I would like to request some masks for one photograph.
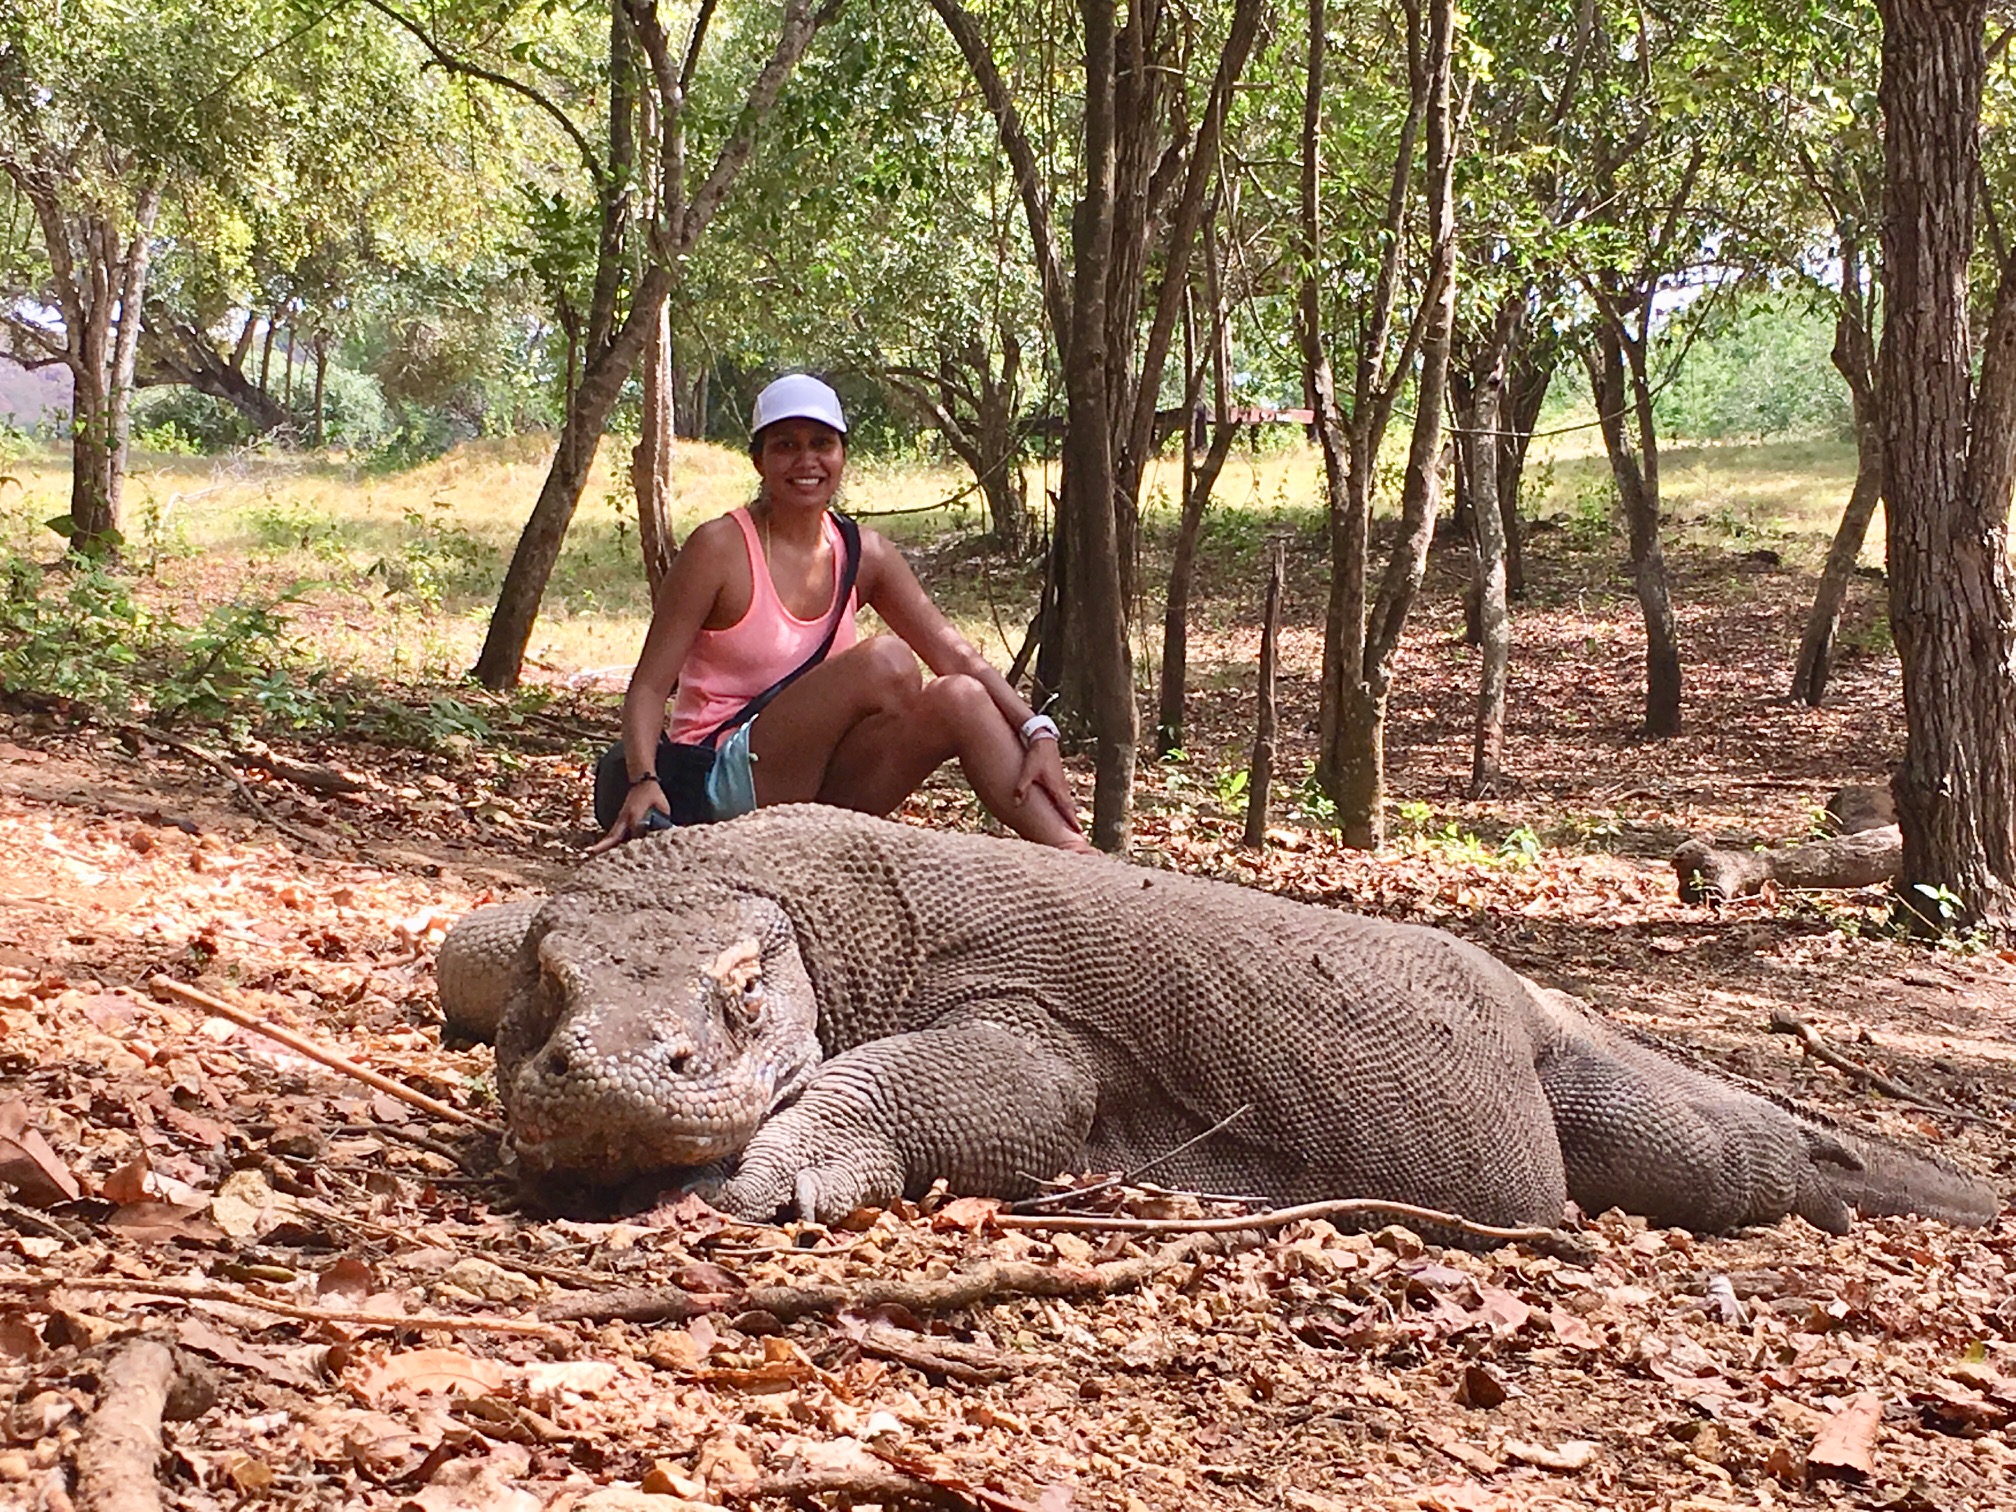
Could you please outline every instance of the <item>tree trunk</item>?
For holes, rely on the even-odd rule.
[[[1425,126],[1425,191],[1430,264],[1423,294],[1416,406],[1404,479],[1400,528],[1366,622],[1362,670],[1346,707],[1340,743],[1338,810],[1345,843],[1374,850],[1383,842],[1386,797],[1384,735],[1395,657],[1424,572],[1440,498],[1443,457],[1442,425],[1455,314],[1454,127],[1452,100],[1455,0],[1431,0],[1425,9],[1425,56],[1416,64],[1415,87]],[[1354,447],[1353,464],[1369,466],[1372,453]]]
[[[1195,554],[1202,521],[1218,476],[1238,431],[1237,425],[1219,424],[1214,428],[1210,449],[1194,466],[1183,505],[1178,534],[1173,549],[1165,610],[1157,721],[1157,756],[1166,756],[1183,746],[1184,708],[1187,680],[1187,611],[1194,575]]]
[[[1882,427],[1876,392],[1876,357],[1871,336],[1863,266],[1854,237],[1844,231],[1841,287],[1832,360],[1849,386],[1857,454],[1857,472],[1851,495],[1827,555],[1795,666],[1791,696],[1816,708],[1822,704],[1829,675],[1832,646],[1845,596],[1883,488]]]
[[[1063,633],[1076,653],[1064,665],[1068,705],[1075,681],[1095,737],[1095,780],[1092,843],[1115,853],[1126,848],[1138,730],[1120,559],[1113,438],[1120,428],[1109,372],[1108,289],[1114,251],[1116,37],[1112,4],[1088,3],[1083,7],[1087,89],[1085,116],[1085,189],[1073,217],[1072,343],[1066,357],[1067,417],[1059,526],[1071,568],[1061,590]]]
[[[553,462],[513,555],[472,676],[495,692],[516,687],[546,586],[592,467],[608,417],[653,326],[647,311],[664,299],[669,288],[669,272],[661,265],[648,269],[629,318],[585,365],[565,418]]]
[[[1516,305],[1500,316],[1482,359],[1461,384],[1455,409],[1463,429],[1458,444],[1462,462],[1458,473],[1471,497],[1470,525],[1475,553],[1473,596],[1480,658],[1479,688],[1473,737],[1473,767],[1470,794],[1475,799],[1493,794],[1502,775],[1506,685],[1510,641],[1507,596],[1507,542],[1498,483],[1506,360],[1518,313]]]
[[[1276,700],[1276,662],[1279,618],[1284,568],[1282,541],[1275,540],[1269,554],[1269,571],[1264,600],[1259,665],[1255,740],[1249,772],[1248,806],[1243,841],[1248,848],[1257,849],[1265,844],[1267,815],[1274,765],[1277,717]]]
[[[133,232],[122,248],[118,228],[103,219],[89,222],[88,234],[80,239],[93,256],[91,265],[78,271],[86,285],[75,291],[75,307],[81,312],[81,328],[71,334],[67,362],[73,379],[72,479],[69,541],[72,551],[90,557],[115,557],[124,542],[120,532],[130,424],[130,404],[151,254],[151,233],[159,205],[159,191],[148,187],[139,195]]]
[[[1602,432],[1628,527],[1633,581],[1646,631],[1646,687],[1642,735],[1665,739],[1680,733],[1682,681],[1677,627],[1660,539],[1660,505],[1657,440],[1652,420],[1651,393],[1642,358],[1645,328],[1628,338],[1614,317],[1602,320],[1589,363]]]
[[[1852,493],[1827,554],[1798,655],[1790,695],[1814,708],[1822,705],[1831,669],[1831,652],[1842,609],[1873,515],[1883,495],[1882,430],[1877,415],[1864,413],[1858,401],[1855,423],[1857,470]]]
[[[1884,308],[1881,379],[1891,621],[1902,666],[1907,733],[1904,756],[1893,778],[1903,842],[1899,906],[1926,927],[2016,927],[2016,602],[2012,602],[2007,536],[2016,433],[2016,268],[2004,266],[1979,361],[1978,387],[1970,396],[1969,263],[1974,252],[1986,0],[1883,0],[1883,63],[1879,97],[1885,121]]]
[[[312,445],[319,450],[326,445],[326,382],[328,362],[327,334],[318,334],[314,343],[315,371],[313,397],[313,420]]]
[[[1559,353],[1554,343],[1529,336],[1520,345],[1511,364],[1501,418],[1503,422],[1498,469],[1500,508],[1506,544],[1507,592],[1510,599],[1522,596],[1526,585],[1523,563],[1523,541],[1518,508],[1524,465]]]
[[[673,416],[676,382],[671,360],[672,348],[668,299],[659,309],[644,346],[642,361],[642,388],[639,438],[631,454],[631,477],[638,513],[641,550],[653,601],[678,549],[671,521],[671,476],[675,431]]]
[[[809,0],[786,0],[775,47],[750,87],[730,137],[722,146],[706,179],[687,199],[680,137],[686,82],[650,0],[611,0],[609,162],[598,185],[602,208],[594,303],[588,314],[587,338],[579,343],[580,379],[570,387],[561,434],[547,478],[513,555],[473,676],[492,691],[515,687],[544,592],[595,457],[606,420],[672,289],[675,272],[704,230],[753,150],[755,135],[807,45],[833,10],[811,13]],[[622,320],[615,318],[629,238],[614,233],[630,223],[627,197],[635,163],[633,44],[641,41],[659,97],[658,223],[652,227],[643,270]],[[577,350],[569,325],[570,369]]]

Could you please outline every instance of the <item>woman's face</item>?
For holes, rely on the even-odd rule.
[[[756,462],[766,496],[774,507],[800,507],[822,511],[829,506],[841,481],[845,463],[845,438],[827,425],[812,419],[794,418],[775,422],[764,429]]]

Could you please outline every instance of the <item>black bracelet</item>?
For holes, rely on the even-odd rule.
[[[642,775],[631,778],[629,782],[629,789],[633,790],[638,786],[646,782],[657,782],[658,778],[656,772],[648,772]]]

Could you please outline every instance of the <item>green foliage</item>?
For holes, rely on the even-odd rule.
[[[1848,391],[1829,359],[1834,337],[1832,317],[1802,294],[1774,293],[1728,304],[1713,313],[1689,349],[1677,380],[1659,394],[1655,407],[1660,427],[1672,435],[1714,440],[1752,439],[1803,434],[1846,435],[1852,430]]]
[[[166,725],[185,718],[291,728],[323,722],[297,683],[302,653],[289,633],[285,607],[303,591],[298,587],[274,597],[215,606],[194,626],[136,603],[125,581],[94,564],[51,572],[23,556],[9,555],[0,565],[0,686],[10,691],[74,701],[103,717],[120,720],[151,719]]]
[[[280,593],[213,606],[193,623],[136,601],[125,579],[88,562],[51,570],[17,553],[0,557],[0,691],[77,704],[96,718],[168,727],[198,725],[222,728],[234,743],[260,732],[343,731],[393,744],[440,750],[489,740],[493,725],[481,710],[453,696],[435,695],[416,708],[379,686],[337,678],[292,631],[289,609],[313,584],[299,583]]]

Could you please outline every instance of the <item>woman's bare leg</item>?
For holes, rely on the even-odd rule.
[[[1022,803],[1013,792],[1023,759],[1020,741],[980,684],[961,675],[922,684],[913,653],[894,637],[878,637],[855,647],[806,674],[776,698],[757,721],[751,736],[757,796],[762,805],[813,800],[879,814],[889,814],[943,762],[956,756],[980,800],[999,819],[1025,838],[1069,849],[1086,849],[1086,842],[1039,789]]]

